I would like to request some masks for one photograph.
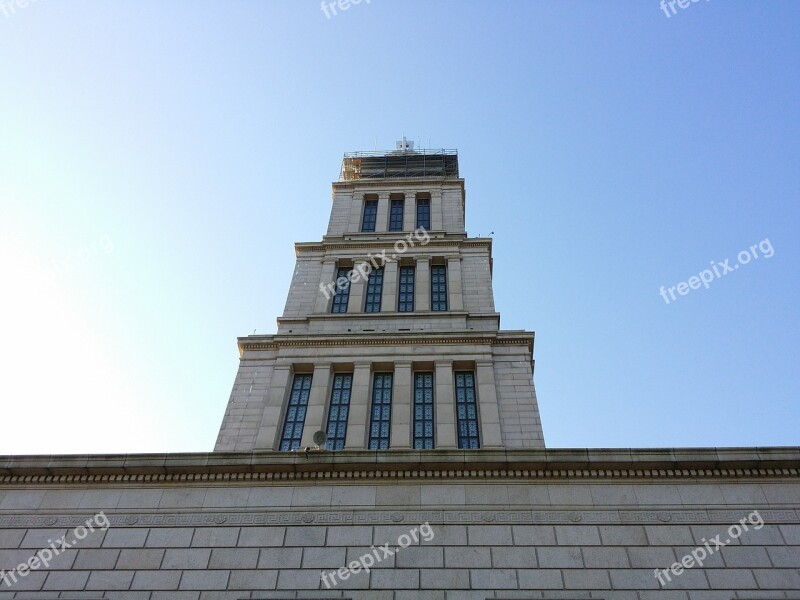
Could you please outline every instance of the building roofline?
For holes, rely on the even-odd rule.
[[[745,477],[800,477],[800,447],[775,447],[594,449],[590,448],[534,449],[430,450],[367,450],[290,452],[258,451],[243,453],[212,452],[205,453],[48,455],[0,456],[0,484],[73,483],[102,482],[112,483],[183,482],[218,482],[248,480],[334,479],[472,478],[501,477],[511,479],[527,478],[554,479],[623,479]]]

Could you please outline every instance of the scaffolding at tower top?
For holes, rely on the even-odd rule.
[[[339,181],[350,181],[368,179],[421,178],[426,177],[459,178],[457,149],[433,149],[413,150],[413,145],[406,145],[395,151],[382,151],[345,153],[343,157]]]

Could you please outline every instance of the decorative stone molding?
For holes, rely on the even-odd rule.
[[[306,336],[296,339],[289,337],[277,338],[273,337],[259,341],[252,340],[253,336],[239,339],[240,357],[245,351],[274,350],[286,347],[333,347],[356,346],[409,345],[453,345],[476,344],[507,345],[520,345],[527,346],[530,352],[533,348],[533,335],[523,336],[501,337],[477,333],[472,335],[443,336],[439,334],[433,335],[421,335],[417,332],[410,334],[390,334],[382,333],[378,336],[361,335],[357,337],[344,337],[339,339],[329,336],[322,338],[310,338]],[[381,313],[373,313],[366,316],[373,318]]]
[[[434,525],[460,525],[489,524],[506,525],[529,524],[559,525],[668,524],[731,524],[742,518],[742,511],[728,509],[664,510],[457,510],[379,510],[373,509],[337,510],[305,510],[301,508],[265,511],[255,507],[248,511],[240,510],[222,513],[218,510],[189,512],[141,512],[109,510],[106,515],[113,528],[131,527],[171,527],[238,526],[375,525],[428,522]],[[84,524],[87,514],[59,514],[15,515],[0,515],[0,528],[31,527],[73,528]],[[756,507],[764,521],[771,523],[800,523],[798,511],[789,509],[777,510]]]
[[[451,450],[399,450],[377,451],[363,450],[292,452],[258,451],[250,453],[221,453],[130,455],[0,457],[0,485],[132,484],[266,482],[384,481],[523,482],[587,480],[598,482],[717,479],[748,479],[777,478],[792,479],[800,477],[800,447],[751,449],[662,449],[600,450],[589,449]]]

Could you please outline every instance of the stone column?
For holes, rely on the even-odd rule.
[[[324,259],[322,265],[321,277],[320,282],[326,291],[324,293],[322,287],[317,288],[314,309],[314,314],[320,314],[328,312],[331,301],[336,292],[335,280],[336,278],[336,259]],[[330,283],[334,283],[333,287],[328,286]]]
[[[396,362],[395,367],[393,381],[391,418],[390,448],[412,448],[412,438],[411,434],[413,405],[412,400],[412,362]]]
[[[315,365],[309,397],[308,405],[303,430],[303,434],[301,440],[301,447],[314,446],[313,438],[313,434],[317,431],[326,429],[323,420],[328,399],[331,376],[331,363],[319,363]]]
[[[279,444],[280,429],[283,425],[281,418],[283,414],[283,406],[288,394],[289,381],[291,373],[291,365],[275,365],[267,392],[265,406],[255,445],[256,449],[263,450],[276,450]]]
[[[492,361],[476,361],[476,379],[480,437],[481,448],[502,448],[503,446],[498,404],[494,374],[494,369]]]
[[[441,190],[431,192],[431,229],[437,231],[444,229],[443,220],[442,195]]]
[[[354,366],[347,430],[345,444],[345,449],[365,449],[367,430],[369,423],[370,395],[371,362],[357,362]]]
[[[386,232],[388,228],[389,198],[389,192],[385,193],[379,193],[375,232]]]
[[[415,311],[430,311],[431,307],[430,290],[431,286],[430,275],[430,258],[427,256],[418,256],[416,260],[415,279]]]
[[[359,274],[350,285],[350,291],[349,295],[347,313],[360,313],[364,312],[364,298],[366,290],[366,279]]]
[[[435,361],[435,420],[436,426],[435,447],[438,449],[457,448],[456,423],[454,396],[454,386],[452,361]]]
[[[382,296],[381,301],[381,312],[396,312],[397,306],[397,292],[398,264],[396,260],[387,260],[384,267]]]
[[[459,311],[464,310],[461,265],[461,256],[452,256],[447,258],[447,278],[448,306],[449,310]]]
[[[416,228],[416,209],[415,194],[412,192],[405,192],[404,211],[404,221],[403,230],[407,232],[413,232]]]
[[[348,225],[346,231],[349,233],[354,233],[360,231],[362,215],[363,213],[364,197],[364,193],[357,193],[353,195],[353,200]]]

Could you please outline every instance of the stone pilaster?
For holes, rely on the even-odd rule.
[[[503,446],[493,365],[492,361],[476,361],[476,389],[478,405],[478,411],[480,427],[480,439],[482,448],[499,448]]]
[[[364,193],[354,193],[353,200],[347,230],[348,233],[355,233],[360,231],[362,215],[363,213],[364,197]]]
[[[461,263],[460,256],[451,256],[447,258],[447,280],[448,306],[449,310],[460,311],[464,309],[462,284]]]
[[[388,259],[384,267],[382,296],[381,303],[381,312],[396,312],[397,308],[397,293],[398,265],[397,261]]]
[[[348,422],[345,444],[345,449],[364,449],[366,445],[366,438],[369,419],[371,364],[367,362],[360,362],[355,364],[352,384]]]
[[[411,448],[412,401],[412,362],[396,362],[395,367],[393,381],[390,448]]]
[[[320,314],[328,312],[333,295],[336,293],[336,287],[331,288],[329,285],[332,281],[335,285],[336,273],[336,259],[325,259],[322,264],[320,284],[326,288],[328,296],[319,286],[317,288],[314,309],[314,314]]]
[[[256,449],[271,450],[277,449],[278,441],[278,430],[283,424],[281,420],[284,403],[287,397],[290,376],[292,370],[290,365],[275,365],[267,393],[265,408],[263,414],[256,441]]]
[[[427,256],[418,256],[416,260],[415,281],[415,311],[430,311],[431,307],[430,292],[431,285],[430,274],[430,258]]]
[[[350,293],[348,303],[347,313],[363,313],[364,309],[364,298],[366,291],[367,280],[358,275],[350,285]]]
[[[328,399],[331,375],[331,363],[315,363],[308,404],[301,442],[301,447],[314,446],[313,436],[316,431],[325,430],[323,420]]]
[[[389,192],[379,193],[377,212],[375,232],[386,232],[388,228],[389,200]]]
[[[452,361],[435,361],[435,373],[434,377],[435,393],[435,421],[436,425],[435,442],[435,447],[441,449],[457,447],[455,406],[454,401],[454,386]]]
[[[442,194],[441,190],[435,190],[431,192],[431,202],[430,206],[431,212],[431,229],[436,231],[444,229],[443,220],[442,198]]]
[[[415,194],[411,192],[405,192],[404,211],[404,223],[403,230],[407,232],[415,231],[416,227],[416,211]]]

